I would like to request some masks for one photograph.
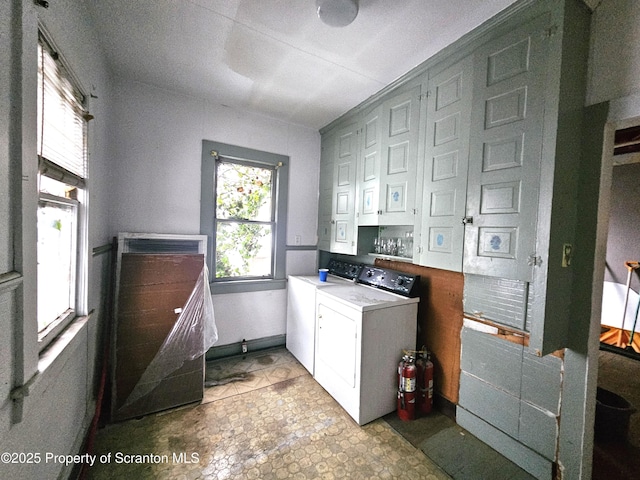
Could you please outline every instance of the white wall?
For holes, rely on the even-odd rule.
[[[592,29],[587,100],[588,105],[619,98],[623,98],[640,92],[640,3],[636,0],[603,0],[595,10],[592,20]]]
[[[65,454],[79,452],[94,411],[96,355],[101,327],[105,269],[108,264],[108,255],[89,257],[88,308],[94,312],[88,321],[76,322],[63,337],[54,343],[48,355],[38,355],[35,310],[36,230],[37,180],[36,133],[37,33],[39,22],[47,29],[63,57],[86,91],[97,97],[90,100],[90,111],[96,118],[90,127],[90,188],[89,249],[108,243],[106,216],[106,184],[103,174],[110,168],[104,153],[110,89],[106,66],[81,0],[55,0],[46,11],[29,0],[9,0],[0,3],[0,84],[0,179],[0,193],[5,201],[0,209],[0,342],[0,452],[37,452],[43,456],[39,463],[0,463],[0,478],[55,478],[68,475],[70,469],[57,462],[44,462],[46,452]],[[28,396],[12,402],[11,391],[29,381]],[[7,275],[16,279],[6,283]]]
[[[286,155],[290,157],[287,245],[295,245],[296,234],[300,236],[301,245],[316,245],[320,139],[319,132],[247,112],[238,111],[200,99],[181,95],[121,78],[114,84],[113,123],[111,141],[113,166],[109,183],[111,198],[109,229],[112,235],[122,232],[177,233],[189,234],[200,233],[200,195],[202,140],[209,140]],[[284,290],[213,296],[214,307],[219,336],[216,346],[247,340],[285,334],[286,294]],[[311,273],[315,268],[315,256],[307,252],[289,251],[286,264],[299,272]]]

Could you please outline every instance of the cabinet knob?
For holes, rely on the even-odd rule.
[[[462,224],[465,225],[469,224],[473,224],[473,217],[471,216],[466,216],[462,218]]]

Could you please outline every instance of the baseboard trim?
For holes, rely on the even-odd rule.
[[[260,338],[258,339],[246,340],[248,353],[287,345],[286,344],[286,334]],[[208,361],[242,354],[242,342],[238,342],[230,344],[217,346],[215,346],[209,349],[206,354],[206,360]]]
[[[456,421],[456,404],[452,402],[443,396],[436,392],[433,397],[434,402],[433,406],[441,413],[448,417],[454,421]]]
[[[536,478],[541,480],[554,478],[553,472],[554,468],[553,462],[539,454],[482,419],[463,408],[458,406],[456,416],[458,425],[463,428],[483,442]]]

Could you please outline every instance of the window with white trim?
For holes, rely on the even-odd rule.
[[[39,172],[38,179],[39,196],[37,222],[38,243],[37,248],[37,306],[38,340],[42,349],[54,338],[78,315],[86,314],[85,275],[87,259],[86,236],[87,122],[89,117],[85,107],[85,98],[67,67],[48,39],[40,32],[38,44],[38,118],[37,145]]]
[[[214,291],[240,291],[284,288],[286,252],[286,213],[288,177],[288,157],[281,155],[209,141],[203,141],[201,221],[201,233],[209,235],[209,250],[207,258]]]

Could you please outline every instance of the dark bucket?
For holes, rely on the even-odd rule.
[[[608,390],[598,387],[596,399],[595,432],[595,439],[601,441],[626,441],[629,427],[630,417],[636,410],[629,402],[622,397]]]

